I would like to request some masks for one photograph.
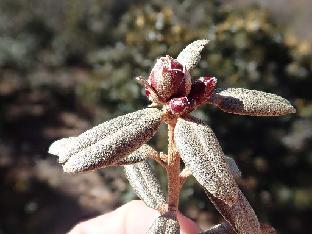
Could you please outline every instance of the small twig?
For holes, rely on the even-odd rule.
[[[168,122],[168,159],[167,166],[166,171],[167,169],[168,185],[168,210],[174,213],[176,213],[179,201],[180,185],[180,177],[179,179],[180,171],[180,157],[178,152],[175,146],[174,139],[174,130],[176,122],[176,119],[171,120],[173,121]]]
[[[164,160],[163,154],[162,152],[158,153],[155,149],[151,149],[149,153],[149,158],[150,158],[158,162],[161,166],[165,168],[167,167],[166,160]]]

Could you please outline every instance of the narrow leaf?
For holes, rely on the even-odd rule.
[[[70,156],[70,154],[65,154],[66,151],[71,147],[77,144],[77,138],[75,137],[69,137],[67,138],[63,138],[56,141],[51,144],[48,151],[51,154],[56,155],[60,158],[58,158],[59,163],[62,163],[66,161]]]
[[[59,163],[63,163],[67,161],[71,155],[77,153],[81,150],[92,145],[110,135],[116,132],[120,129],[127,126],[136,121],[144,116],[149,115],[154,115],[160,112],[157,108],[146,108],[141,110],[118,117],[98,125],[88,130],[76,137],[64,138],[54,142],[49,149],[49,153],[55,155],[59,156]]]
[[[243,194],[239,189],[238,193],[238,197],[232,206],[230,206],[219,199],[206,190],[206,194],[224,218],[232,227],[237,233],[246,234],[260,234],[260,225],[256,215],[254,211],[247,200]]]
[[[124,166],[125,173],[128,180],[129,180],[130,184],[136,193],[147,206],[154,209],[161,209],[164,204],[166,204],[166,199],[165,195],[162,190],[159,181],[148,162],[144,161],[136,164]]]
[[[162,121],[162,113],[159,109],[154,109],[132,122],[131,124],[127,125],[122,124],[121,129],[113,129],[116,131],[106,136],[106,137],[87,147],[82,149],[77,153],[70,156],[63,166],[63,170],[66,172],[73,173],[109,166],[120,160],[136,150],[153,136],[159,127]]]
[[[276,116],[283,115],[296,112],[295,108],[285,99],[281,97],[274,94],[262,92],[263,91],[252,90],[240,88],[229,88],[225,89],[215,89],[213,93],[210,98],[209,102],[226,112],[236,114],[242,115],[261,116]]]
[[[180,228],[179,223],[175,217],[172,217],[168,215],[164,214],[156,218],[156,219],[152,225],[149,229],[147,233],[150,234],[180,234]]]
[[[115,162],[113,166],[121,166],[134,164],[146,160],[149,156],[154,150],[152,147],[146,144],[144,144],[138,149],[129,155],[119,161]]]
[[[201,56],[200,54],[204,47],[204,46],[208,44],[209,40],[197,40],[193,42],[192,42],[181,51],[177,58],[177,61],[186,67],[187,70],[189,70],[193,68],[197,65],[201,58]]]
[[[228,166],[221,148],[215,135],[210,127],[206,125],[201,121],[194,118],[179,118],[175,128],[174,139],[178,150],[184,162],[198,182],[211,193],[216,197],[230,205],[234,203],[237,198],[238,188]]]

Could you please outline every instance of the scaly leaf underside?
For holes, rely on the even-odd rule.
[[[49,153],[55,155],[59,156],[59,163],[63,163],[67,161],[70,156],[77,153],[81,150],[90,146],[112,134],[118,131],[118,130],[131,124],[144,116],[149,115],[149,114],[154,115],[160,112],[157,108],[147,108],[140,110],[121,116],[115,118],[111,120],[107,121],[92,128],[75,137],[64,138],[56,141],[49,147]]]
[[[146,160],[152,152],[155,152],[155,150],[150,146],[146,144],[143,144],[140,148],[135,151],[124,158],[116,162],[115,162],[113,166],[121,166],[134,164]]]
[[[209,191],[205,190],[206,194],[224,218],[232,227],[237,233],[244,234],[259,234],[261,233],[260,229],[260,225],[256,215],[254,211],[247,200],[243,194],[239,189],[238,193],[238,197],[234,204],[231,207],[210,193]]]
[[[64,164],[62,169],[66,172],[71,173],[75,173],[113,165],[115,162],[119,161],[137,149],[151,138],[155,133],[159,127],[162,121],[162,112],[159,110],[154,108],[152,109],[148,109],[145,114],[130,123],[125,124],[125,123],[120,122],[114,126],[119,126],[119,128],[113,127],[105,137],[92,144],[91,145],[81,149],[76,153],[70,156]],[[78,135],[78,139],[82,142],[83,136],[81,139]]]
[[[209,126],[206,125],[201,121],[194,118],[179,118],[176,125],[174,137],[176,145],[181,157],[196,179],[200,184],[216,197],[217,197],[226,203],[230,205],[236,201],[238,192],[238,188],[228,166],[221,148],[215,135]]]
[[[277,95],[260,91],[241,88],[229,88],[223,89],[219,88],[214,90],[209,100],[210,103],[216,106],[225,112],[242,115],[261,116],[276,116],[283,115],[296,112],[295,108],[285,99]]]
[[[145,203],[149,207],[156,209],[161,209],[166,203],[166,198],[161,188],[160,183],[158,179],[154,173],[151,167],[147,161],[136,163],[136,164],[124,166],[125,173],[128,180],[129,180],[130,184],[136,193]]]
[[[205,46],[208,44],[209,40],[198,40],[191,43],[182,50],[179,54],[177,58],[177,61],[186,67],[187,70],[189,70],[193,68],[197,65],[201,58],[201,56],[200,54],[204,47]]]

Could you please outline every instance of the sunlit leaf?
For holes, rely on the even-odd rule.
[[[179,62],[186,67],[187,70],[189,70],[193,68],[197,65],[201,58],[201,56],[200,54],[204,47],[204,46],[208,44],[209,40],[198,40],[191,43],[183,49],[180,53],[177,58],[178,62]]]
[[[150,146],[146,144],[144,144],[138,149],[124,158],[114,163],[114,166],[119,166],[135,164],[136,163],[141,162],[147,159],[152,152],[154,152],[154,149]]]
[[[198,182],[211,193],[216,197],[230,205],[234,203],[237,198],[238,188],[228,166],[221,148],[217,139],[211,128],[201,121],[194,118],[179,118],[177,122],[174,134],[174,138],[176,143],[176,146],[184,162]]]
[[[166,198],[161,188],[160,183],[154,172],[148,162],[144,161],[136,164],[124,166],[125,173],[128,180],[129,180],[130,184],[136,193],[145,203],[149,207],[155,209],[159,209],[166,204]]]
[[[209,191],[205,190],[206,193],[209,198],[223,217],[232,227],[237,233],[252,234],[260,234],[260,225],[256,215],[254,211],[245,197],[242,192],[238,189],[238,196],[236,201],[230,206],[221,200],[217,198],[212,194]]]
[[[212,104],[224,111],[230,113],[242,115],[261,116],[274,116],[283,115],[296,112],[295,108],[285,99],[281,97],[274,94],[262,92],[263,91],[252,90],[241,88],[228,88],[226,89],[215,89],[209,101]]]
[[[77,137],[73,137],[65,138],[55,141],[49,148],[49,153],[55,155],[59,156],[59,163],[63,163],[68,160],[70,156],[91,145],[120,130],[121,128],[126,127],[144,116],[151,115],[160,115],[160,111],[155,108],[146,108],[141,110],[121,116],[115,118],[98,125],[84,132]]]
[[[137,113],[134,113],[135,119],[131,118],[131,113],[129,117],[122,116],[110,121],[110,125],[104,123],[100,128],[99,126],[94,129],[89,130],[89,133],[78,136],[77,141],[73,140],[73,144],[77,143],[78,147],[68,147],[76,150],[65,153],[70,155],[63,165],[63,169],[65,172],[74,173],[109,166],[120,160],[136,150],[153,136],[159,127],[162,121],[162,112],[155,108],[150,108],[143,110],[144,113],[139,118]],[[104,132],[104,138],[100,137],[100,132]],[[90,142],[88,136],[92,139]],[[105,129],[103,125],[107,125]],[[77,153],[70,154],[75,151]],[[51,146],[54,150],[56,148]]]

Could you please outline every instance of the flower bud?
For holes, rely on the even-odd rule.
[[[187,97],[182,97],[178,98],[174,98],[169,101],[169,109],[172,114],[180,114],[190,109],[191,108],[190,103]]]
[[[146,94],[152,102],[157,102],[165,103],[172,98],[176,98],[186,96],[189,94],[191,87],[191,77],[189,73],[182,64],[181,64],[176,60],[167,55],[158,59],[149,76],[147,81],[150,87],[146,87]],[[156,98],[152,96],[149,88],[151,87],[157,96],[158,100],[155,100]]]
[[[190,93],[188,97],[191,103],[194,108],[207,102],[212,93],[213,89],[214,90],[217,83],[217,79],[214,77],[210,77],[206,76],[208,77],[200,77],[199,79],[195,80],[191,87],[191,89]]]

